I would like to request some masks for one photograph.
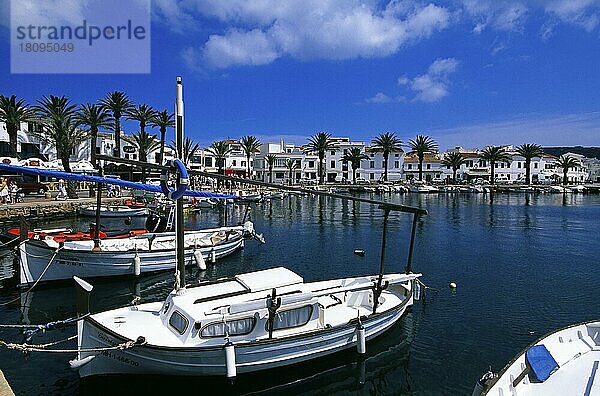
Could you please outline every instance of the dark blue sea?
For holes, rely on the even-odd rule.
[[[30,395],[111,394],[245,394],[470,395],[476,380],[489,368],[498,371],[527,345],[548,332],[574,323],[600,319],[600,270],[600,195],[465,194],[404,195],[375,195],[367,197],[422,207],[430,213],[418,222],[413,270],[424,274],[422,279],[430,288],[424,298],[391,330],[368,344],[366,359],[359,360],[353,350],[304,364],[257,374],[240,376],[232,386],[223,379],[165,377],[103,377],[82,381],[67,365],[74,354],[33,353],[26,356],[16,351],[0,349],[0,366],[16,394]],[[310,281],[378,273],[383,213],[377,206],[328,198],[291,196],[286,199],[251,205],[250,216],[257,230],[265,234],[266,245],[249,242],[244,250],[219,262],[201,274],[196,268],[188,272],[188,281],[210,279],[277,266],[286,266]],[[0,292],[0,303],[17,300],[0,308],[0,323],[43,323],[75,316],[74,289],[70,284],[40,287],[27,294],[5,280]],[[131,279],[93,281],[92,311],[106,310],[127,304],[139,293],[145,302],[162,300],[173,287],[173,273],[164,273]],[[392,213],[390,217],[386,269],[390,272],[403,272],[407,257],[411,220],[407,214]],[[207,210],[186,217],[187,227],[201,228],[219,225],[224,216],[216,210]],[[34,336],[32,343],[45,343],[66,338],[76,333],[74,325]],[[0,341],[23,342],[22,333],[12,329],[0,329]],[[88,219],[70,219],[50,224],[87,228]],[[8,277],[12,269],[12,255],[5,253],[0,275]],[[244,207],[230,206],[229,219],[241,219]],[[352,253],[357,248],[366,250],[363,258]],[[75,341],[59,345],[64,348],[75,348]],[[448,288],[449,282],[457,282],[456,290]],[[106,226],[120,227],[118,220]]]

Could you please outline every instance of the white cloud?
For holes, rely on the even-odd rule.
[[[393,98],[381,92],[380,92],[376,94],[372,97],[364,100],[368,103],[378,103],[376,104],[385,103],[389,103],[393,101]]]
[[[593,31],[598,25],[600,21],[599,11],[600,5],[600,1],[596,0],[554,0],[549,2],[545,8],[547,12],[555,16],[560,20],[580,27],[589,32]]]
[[[344,59],[381,57],[396,53],[404,46],[412,42],[428,38],[437,31],[444,29],[450,23],[450,14],[447,9],[433,4],[420,5],[412,1],[392,1],[383,8],[376,1],[344,0],[293,0],[289,1],[267,0],[248,1],[236,0],[184,0],[176,4],[171,0],[157,0],[164,4],[162,14],[177,16],[193,13],[218,19],[229,27],[225,33],[211,35],[203,45],[198,47],[207,65],[214,68],[224,68],[236,65],[254,65],[267,64],[280,57],[289,56],[299,59]]]
[[[528,9],[523,2],[514,0],[462,0],[463,7],[466,14],[473,19],[475,25],[472,32],[479,33],[488,28],[504,31],[510,31],[521,30],[527,17]]]
[[[412,101],[416,101],[430,103],[437,102],[449,94],[449,75],[455,72],[459,64],[458,60],[454,58],[448,58],[444,59],[438,59],[429,66],[427,73],[413,78],[409,78],[405,76],[398,78],[398,84],[405,86],[416,93]]]

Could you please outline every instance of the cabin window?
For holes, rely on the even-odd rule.
[[[216,337],[224,337],[227,333],[231,336],[240,335],[245,335],[251,333],[254,328],[256,321],[255,317],[241,319],[225,322],[220,322],[207,325],[201,331],[201,337],[207,338]]]
[[[186,330],[188,326],[189,322],[187,318],[177,311],[174,311],[171,316],[169,320],[169,324],[180,334],[183,334]]]
[[[313,307],[314,306],[310,305],[299,308],[281,311],[277,312],[274,319],[273,326],[273,330],[284,329],[298,327],[303,326],[308,323],[312,315]],[[268,322],[265,326],[266,331],[268,331]]]

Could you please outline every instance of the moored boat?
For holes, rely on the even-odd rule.
[[[162,232],[160,233],[149,233],[123,238],[106,238],[99,241],[100,251],[94,251],[94,240],[79,240],[59,242],[51,239],[39,240],[31,239],[20,245],[20,284],[68,279],[73,276],[88,277],[99,277],[133,275],[172,269],[175,261],[175,232]],[[201,265],[207,260],[214,261],[230,254],[243,247],[245,238],[254,236],[260,239],[255,233],[251,222],[247,222],[243,225],[185,232],[185,255],[186,265]]]
[[[600,322],[596,321],[571,326],[552,333],[541,338],[522,352],[498,374],[488,372],[477,382],[473,395],[549,395],[595,395],[600,394],[600,372],[598,368],[600,360]]]
[[[148,209],[144,207],[140,208],[133,208],[126,206],[110,205],[105,206],[101,206],[100,211],[100,217],[110,218],[127,217],[132,217],[145,216],[149,214]],[[83,216],[94,217],[96,216],[96,206],[91,206],[87,207],[83,207],[78,210],[79,215]]]
[[[284,366],[328,355],[352,347],[365,348],[365,342],[383,333],[396,323],[413,303],[413,291],[420,274],[387,274],[381,279],[388,286],[381,290],[378,298],[373,295],[379,281],[377,276],[359,277],[307,283],[300,276],[286,268],[278,267],[208,282],[171,292],[165,301],[121,308],[84,317],[78,324],[78,359],[71,364],[79,369],[80,377],[117,373],[209,376],[214,375],[233,376],[237,373],[244,373]],[[129,348],[112,350],[108,353],[97,353],[94,349],[111,347],[128,342]]]

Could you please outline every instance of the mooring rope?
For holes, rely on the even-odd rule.
[[[29,289],[24,293],[27,294],[33,290],[34,288],[45,274],[54,260],[59,251],[63,248],[63,246],[59,246],[54,252],[45,268],[42,273]],[[7,302],[1,303],[0,302],[0,306],[5,306],[17,301],[21,299],[21,295]],[[20,261],[20,256],[19,259]]]
[[[25,344],[10,343],[0,340],[0,346],[13,350],[18,350],[25,354],[32,352],[64,353],[98,352],[114,350],[124,350],[132,348],[136,346],[142,346],[147,342],[141,337],[134,341],[132,340],[109,347],[87,348],[65,349],[46,349],[47,347],[58,345],[58,344],[76,339],[78,335],[74,335],[65,339],[45,344],[31,344],[23,343]]]

